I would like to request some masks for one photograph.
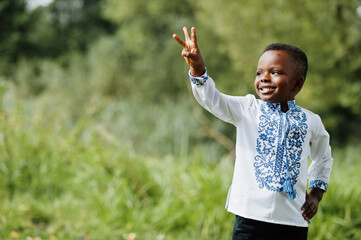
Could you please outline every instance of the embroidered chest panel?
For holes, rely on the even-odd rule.
[[[300,163],[303,143],[306,137],[308,125],[306,123],[307,119],[305,114],[300,107],[294,105],[287,113],[283,113],[276,105],[269,103],[263,103],[261,106],[261,114],[259,117],[258,129],[259,135],[256,146],[257,154],[254,160],[255,173],[259,188],[266,188],[271,191],[282,192],[282,185],[289,175],[292,185],[296,184],[300,171],[299,169],[301,165]]]

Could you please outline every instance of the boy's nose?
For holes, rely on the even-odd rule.
[[[262,78],[261,77],[261,82],[269,82],[270,80],[270,75],[268,74],[264,74]]]

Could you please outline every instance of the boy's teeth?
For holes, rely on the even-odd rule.
[[[270,92],[274,90],[274,88],[270,87],[262,87],[264,88],[260,88],[261,92]]]

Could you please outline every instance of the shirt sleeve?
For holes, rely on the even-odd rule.
[[[236,125],[240,120],[244,109],[248,102],[247,97],[231,96],[224,94],[220,92],[216,89],[215,84],[212,78],[208,76],[207,69],[202,76],[198,77],[192,77],[189,71],[189,77],[191,81],[193,94],[198,103],[207,110],[217,117],[226,122]]]
[[[325,129],[323,125],[319,116],[317,116],[317,127],[315,132],[312,137],[311,142],[310,157],[312,161],[308,171],[309,185],[309,189],[313,188],[317,188],[321,189],[325,191],[327,190],[328,183],[331,172],[332,167],[333,159],[331,155],[331,148],[329,144],[329,134]]]

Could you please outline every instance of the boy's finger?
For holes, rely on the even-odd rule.
[[[188,31],[187,27],[183,27],[183,31],[185,36],[185,40],[187,41],[191,39]]]
[[[192,27],[191,30],[191,39],[193,43],[197,46],[197,42],[196,33],[195,27]]]
[[[173,38],[184,48],[188,47],[187,46],[186,43],[182,40],[175,34],[173,34]]]
[[[312,214],[312,212],[311,208],[307,208],[303,213],[303,216],[306,217],[310,218]]]
[[[314,207],[313,209],[310,205],[310,207],[304,211],[303,216],[309,218],[307,219],[311,219],[316,213],[317,211]]]
[[[186,50],[188,49],[183,49],[182,54],[182,56],[193,59],[197,56],[196,55],[194,52],[190,51]]]
[[[308,208],[310,204],[309,205],[308,198],[309,200],[309,195],[307,191],[306,190],[305,202],[301,208],[301,210],[304,210]]]
[[[184,49],[183,48],[182,55],[184,57],[189,57],[190,54],[189,51],[188,51]]]
[[[301,210],[304,210],[308,208],[309,207],[309,203],[306,201],[301,208]]]

